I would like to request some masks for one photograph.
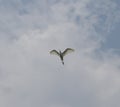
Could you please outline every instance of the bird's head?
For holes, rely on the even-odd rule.
[[[61,53],[60,49],[59,52],[60,53]]]

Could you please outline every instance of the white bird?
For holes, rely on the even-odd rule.
[[[67,54],[75,51],[73,50],[75,49],[68,48],[66,49],[64,50],[66,51],[61,52],[59,49],[59,52],[55,50],[50,51],[50,54],[57,55],[59,56],[61,60],[63,65],[64,65],[64,61],[63,57]]]

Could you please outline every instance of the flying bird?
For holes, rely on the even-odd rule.
[[[65,49],[62,53],[59,49],[59,52],[55,50],[50,51],[50,54],[57,55],[59,56],[61,60],[63,65],[64,65],[64,56],[69,53],[74,52],[74,49],[69,48]]]

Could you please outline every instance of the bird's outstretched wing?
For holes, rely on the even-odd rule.
[[[59,54],[56,50],[52,50],[51,52],[50,50],[50,54],[57,55],[59,56]]]
[[[74,52],[74,49],[68,48],[66,49],[65,50],[62,54],[64,56],[69,53]]]

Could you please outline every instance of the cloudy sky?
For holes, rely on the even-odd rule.
[[[0,107],[120,107],[120,41],[120,0],[0,0]],[[75,52],[64,57],[65,65],[63,66],[61,62],[57,56],[51,55],[49,53],[50,49],[63,50],[68,47],[75,49]]]

